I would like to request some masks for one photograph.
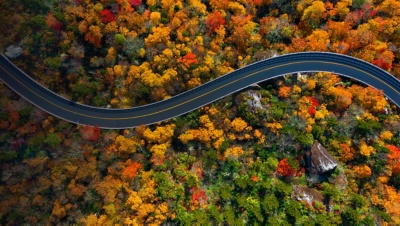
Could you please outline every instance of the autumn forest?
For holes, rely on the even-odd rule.
[[[192,112],[161,123],[122,130],[101,129],[95,126],[72,124],[50,115],[27,102],[0,81],[0,225],[285,225],[400,225],[400,110],[378,90],[357,81],[330,73],[314,73],[290,74],[254,85]],[[0,52],[11,51],[9,45],[21,47],[21,52],[10,57],[14,63],[42,85],[68,99],[91,106],[111,108],[128,108],[164,100],[249,64],[283,54],[306,51],[322,51],[346,54],[370,62],[400,79],[400,1],[392,0],[105,0],[0,0]]]

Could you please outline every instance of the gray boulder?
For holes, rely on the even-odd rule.
[[[314,143],[311,148],[310,156],[309,156],[311,163],[311,167],[317,171],[319,173],[324,173],[332,170],[335,169],[338,164],[338,163],[334,158],[318,141],[314,141]]]
[[[15,58],[19,56],[22,52],[23,50],[22,48],[18,46],[10,45],[10,46],[6,48],[6,50],[5,55],[10,58]]]

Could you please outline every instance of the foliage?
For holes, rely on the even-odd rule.
[[[96,127],[72,125],[49,115],[23,101],[4,85],[0,85],[0,170],[0,224],[9,225],[29,224],[102,225],[160,225],[164,223],[228,225],[345,225],[400,224],[399,204],[400,170],[400,142],[398,109],[378,90],[334,73],[323,72],[289,75],[264,82],[180,117],[153,125],[124,130],[101,130]],[[127,108],[165,100],[253,62],[292,52],[305,51],[327,51],[346,54],[363,59],[399,77],[400,67],[397,47],[400,43],[398,2],[393,0],[373,1],[283,1],[259,0],[237,1],[220,0],[201,1],[143,0],[63,1],[23,0],[19,1],[3,1],[1,30],[6,34],[0,42],[3,48],[17,41],[25,51],[14,62],[45,86],[77,102],[104,107]],[[310,147],[317,139],[339,163],[334,172],[316,175],[308,157]]]

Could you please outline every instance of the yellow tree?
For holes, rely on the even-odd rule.
[[[330,44],[329,35],[326,31],[319,29],[317,29],[313,31],[311,35],[307,36],[306,41],[307,39],[307,49],[311,51],[326,51],[329,44]]]

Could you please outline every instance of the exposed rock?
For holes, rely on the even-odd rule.
[[[18,46],[10,45],[10,46],[6,48],[6,50],[5,55],[10,58],[15,58],[19,56],[22,52],[23,50],[22,48]]]
[[[307,152],[307,161],[309,166],[314,169],[319,173],[324,173],[333,170],[338,164],[338,163],[330,153],[317,141],[315,141],[311,148],[311,152]]]
[[[345,189],[347,186],[347,181],[346,177],[344,173],[340,173],[337,177],[332,180],[332,183],[339,189]]]
[[[246,91],[240,93],[235,99],[236,104],[239,105],[243,102],[245,101],[248,103],[250,112],[253,112],[257,110],[265,110],[265,109],[261,102],[261,94],[259,90],[260,88],[259,86],[251,85],[253,86],[249,86]]]
[[[300,201],[305,201],[310,204],[317,201],[323,203],[324,196],[323,198],[323,196],[318,190],[306,187],[307,186],[297,185],[299,186],[295,186],[291,195],[292,198],[297,200]]]

